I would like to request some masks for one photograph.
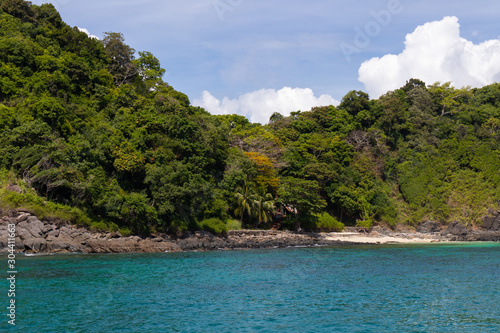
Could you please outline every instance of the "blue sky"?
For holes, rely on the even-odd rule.
[[[176,89],[187,94],[193,103],[203,106],[213,113],[238,113],[249,117],[252,121],[265,122],[273,111],[286,113],[320,104],[335,104],[350,90],[365,90],[374,98],[383,93],[381,89],[393,89],[409,75],[435,81],[456,81],[456,85],[484,85],[500,77],[483,74],[497,71],[496,58],[500,53],[500,2],[490,1],[382,0],[327,1],[323,0],[182,0],[57,0],[53,1],[31,1],[35,4],[52,2],[69,25],[86,29],[101,39],[104,31],[123,32],[127,43],[138,51],[150,51],[159,59],[166,72],[164,79]],[[459,77],[449,72],[451,68],[466,66],[473,69],[463,69]],[[438,65],[432,52],[441,52],[443,56]],[[415,32],[410,43],[406,36]],[[452,56],[448,54],[450,49],[455,50]]]

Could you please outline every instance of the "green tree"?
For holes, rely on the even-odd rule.
[[[257,218],[257,226],[263,223],[266,223],[272,220],[272,213],[274,209],[274,202],[273,197],[271,193],[266,193],[265,187],[260,187],[257,192],[255,199],[255,214]]]
[[[269,120],[270,123],[274,123],[279,121],[283,119],[284,117],[283,115],[278,112],[274,112],[271,116]]]
[[[411,91],[417,88],[426,89],[424,90],[428,89],[426,87],[426,83],[419,79],[411,78],[410,80],[406,82],[405,87],[404,85],[401,89],[407,94]]]
[[[1,3],[0,8],[7,13],[11,15],[21,19],[24,21],[32,21],[33,11],[31,7],[31,2],[22,0],[3,0]]]
[[[165,69],[161,68],[160,62],[152,53],[147,51],[143,52],[139,51],[139,58],[132,62],[138,67],[138,74],[146,85],[148,89],[154,88],[154,85],[159,83],[165,73]]]
[[[360,91],[349,91],[343,98],[339,106],[340,109],[344,109],[350,114],[354,116],[360,112],[364,110],[368,110],[370,108],[369,97],[367,93]]]
[[[179,161],[174,161],[166,165],[158,165],[152,166],[147,169],[145,181],[149,188],[160,218],[163,219],[164,225],[168,227],[172,223],[176,223],[183,228],[188,228],[192,227],[196,220],[202,218],[205,211],[212,205],[214,197],[213,185],[203,179],[202,174],[196,172],[192,165],[186,164]]]
[[[439,106],[439,110],[441,117],[450,114],[456,113],[464,109],[468,100],[471,96],[471,92],[470,87],[466,87],[461,89],[457,89],[451,86],[451,82],[447,82],[443,84],[435,83],[429,87],[429,91],[434,97],[436,102]]]
[[[298,211],[295,217],[295,230],[299,229],[302,221],[313,218],[315,214],[319,214],[326,206],[326,201],[320,197],[319,186],[316,181],[306,180],[298,178],[286,177],[282,179],[280,188],[278,194],[278,202],[285,206],[292,207]]]
[[[128,83],[133,81],[133,79],[138,73],[137,65],[133,62],[135,50],[125,43],[124,37],[122,33],[110,32],[106,32],[103,39],[104,47],[106,53],[110,60],[109,67],[110,72],[113,74],[116,86],[120,86],[124,83]]]
[[[256,202],[255,185],[250,182],[245,182],[245,185],[236,189],[235,197],[237,201],[237,207],[234,212],[236,216],[240,216],[240,221],[244,222],[243,221],[245,214],[250,218],[255,215],[255,200]]]

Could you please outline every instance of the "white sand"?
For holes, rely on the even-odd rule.
[[[354,233],[325,233],[324,236],[326,240],[339,241],[359,243],[374,244],[401,243],[424,243],[439,242],[443,241],[429,235],[421,235],[423,234],[416,235],[410,234],[405,237],[401,237],[396,235],[392,236],[382,235],[378,235]]]

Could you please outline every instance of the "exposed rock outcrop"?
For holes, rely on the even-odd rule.
[[[416,229],[416,231],[422,233],[435,233],[441,231],[442,228],[440,223],[433,221],[429,221],[431,220],[421,223]]]
[[[483,218],[482,224],[479,229],[475,228],[467,227],[463,224],[459,222],[454,222],[450,223],[446,229],[441,233],[441,235],[449,237],[451,241],[500,241],[500,214],[493,217],[487,217]]]
[[[467,236],[470,232],[468,228],[463,224],[457,221],[450,223],[446,229],[442,232],[442,235],[447,236],[445,235],[462,236]]]
[[[496,215],[495,216],[487,217],[483,218],[482,225],[483,226],[481,226],[483,230],[493,231],[500,232],[500,213],[496,213]]]
[[[141,238],[136,236],[128,237],[123,237],[118,233],[109,233],[91,232],[86,229],[73,226],[63,223],[52,223],[48,221],[41,221],[36,217],[26,212],[12,213],[8,216],[2,217],[0,221],[0,251],[6,251],[8,243],[8,225],[15,225],[15,247],[17,251],[24,252],[38,253],[42,252],[61,253],[73,252],[84,253],[111,253],[134,252],[155,252],[178,251],[182,250],[178,245],[166,238]]]

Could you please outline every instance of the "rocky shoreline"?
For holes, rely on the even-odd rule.
[[[8,252],[9,225],[15,225],[15,251],[21,253],[140,253],[227,250],[327,246],[346,244],[375,244],[429,242],[475,241],[500,241],[500,214],[484,218],[482,229],[472,230],[457,222],[450,223],[445,229],[438,223],[430,221],[424,222],[415,230],[393,230],[377,227],[366,233],[355,228],[348,228],[344,233],[296,233],[287,231],[267,230],[247,230],[229,231],[227,237],[218,237],[206,232],[187,233],[182,237],[174,238],[168,235],[160,234],[142,238],[137,236],[123,237],[117,232],[110,233],[104,232],[94,232],[83,228],[79,228],[62,221],[53,221],[41,220],[28,212],[20,211],[10,213],[0,219],[0,253]]]

